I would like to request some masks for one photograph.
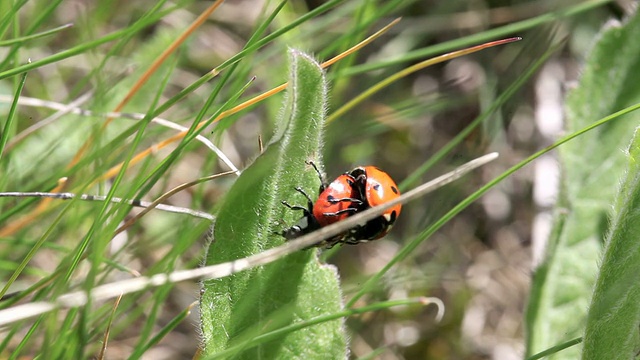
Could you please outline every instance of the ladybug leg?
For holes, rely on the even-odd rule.
[[[335,212],[329,212],[323,213],[323,215],[328,216],[337,216],[346,213],[355,213],[359,210],[355,208],[345,208],[347,209],[342,209]]]
[[[305,234],[309,226],[316,226],[312,224],[310,219],[313,219],[312,211],[313,207],[313,204],[305,192],[301,188],[297,187],[296,190],[301,193],[307,198],[308,202],[307,207],[302,206],[298,205],[292,205],[284,200],[281,201],[282,204],[292,210],[299,210],[303,212],[303,219],[307,220],[306,226],[301,225],[303,220],[299,223],[287,229],[282,230],[281,232],[277,233],[286,239],[291,240]]]
[[[343,198],[337,199],[330,196],[328,199],[329,202],[333,204],[341,202],[349,202],[353,203],[357,205],[362,205],[363,202],[361,200],[353,198]]]
[[[300,187],[296,187],[295,190],[303,195],[304,195],[307,200],[307,206],[306,208],[302,206],[298,205],[291,205],[287,202],[284,200],[281,201],[282,204],[292,210],[299,210],[303,211],[304,216],[312,216],[313,204],[313,202],[307,193]]]
[[[317,167],[315,163],[314,162],[309,160],[310,161],[305,161],[306,164],[312,166],[316,172],[321,183],[319,190],[319,193],[321,193],[325,190],[328,185],[324,177]]]
[[[341,239],[341,243],[343,244],[354,245],[358,244],[362,242],[366,242],[366,240],[361,240],[360,237],[360,233],[362,230],[363,226],[359,225],[349,230],[349,235]]]
[[[356,245],[364,242],[368,242],[368,240],[367,240],[349,239],[345,241],[342,242],[345,244],[352,245]]]
[[[287,202],[284,200],[282,200],[281,203],[285,206],[292,210],[300,210],[304,212],[304,215],[307,215],[308,211],[308,209],[302,206],[296,205],[291,205]]]
[[[307,204],[309,209],[312,209],[313,207],[313,202],[309,195],[300,187],[296,187],[295,190],[303,195],[304,195],[307,200]]]

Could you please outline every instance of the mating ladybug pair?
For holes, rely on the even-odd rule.
[[[374,166],[358,167],[341,175],[329,184],[325,182],[321,173],[313,162],[308,162],[316,171],[321,181],[318,200],[314,204],[310,197],[298,186],[296,190],[305,196],[308,202],[306,207],[291,205],[285,201],[281,202],[290,209],[303,211],[304,216],[299,223],[288,229],[282,231],[281,235],[290,240],[309,233],[324,226],[329,225],[372,207],[388,202],[400,196],[397,186],[388,174]],[[381,215],[332,238],[322,242],[317,246],[325,246],[329,248],[337,244],[355,244],[381,238],[388,233],[399,215],[401,210],[401,203],[388,209]]]

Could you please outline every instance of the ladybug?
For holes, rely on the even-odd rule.
[[[281,202],[292,210],[303,210],[304,217],[297,224],[281,233],[286,239],[293,239],[346,218],[359,212],[392,200],[400,196],[397,186],[388,174],[376,167],[372,166],[358,167],[341,175],[332,182],[327,185],[314,163],[308,162],[316,171],[321,181],[318,200],[314,203],[311,199],[299,186],[295,189],[307,198],[307,207],[289,205],[285,200]],[[401,205],[398,204],[377,217],[317,245],[331,247],[338,243],[355,244],[381,238],[388,233],[401,211]]]
[[[385,172],[374,166],[366,166],[364,167],[358,167],[350,171],[349,174],[356,179],[356,187],[357,187],[365,206],[362,210],[381,205],[395,199],[401,195],[396,184],[392,178]],[[350,236],[345,239],[345,243],[354,243],[378,239],[383,237],[390,231],[401,211],[401,204],[398,204],[384,211],[381,215],[350,231]]]
[[[295,205],[291,205],[282,200],[282,204],[293,210],[299,210],[303,211],[303,218],[295,225],[290,228],[283,231],[281,235],[289,240],[305,235],[322,227],[346,218],[350,215],[364,208],[362,203],[360,192],[356,192],[354,186],[356,179],[348,173],[345,173],[329,184],[326,183],[321,173],[313,162],[308,162],[316,171],[321,182],[318,199],[315,204],[308,194],[299,186],[294,189],[305,196],[307,200],[307,207]],[[345,234],[341,234],[333,238],[325,241],[317,246],[327,245],[332,246],[341,241]]]

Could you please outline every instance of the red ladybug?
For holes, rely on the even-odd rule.
[[[299,187],[295,189],[307,198],[307,207],[295,205],[290,205],[285,201],[281,202],[290,209],[303,211],[304,216],[298,223],[290,228],[283,231],[281,235],[290,240],[314,231],[322,227],[333,223],[343,219],[363,208],[363,202],[359,199],[361,192],[354,192],[354,187],[355,179],[349,173],[345,173],[329,184],[326,183],[322,175],[313,162],[308,162],[316,171],[321,182],[318,199],[315,204],[306,192]],[[340,234],[317,245],[320,246],[328,245],[330,247],[341,241],[345,234]]]
[[[325,226],[344,219],[364,208],[361,193],[358,188],[354,188],[356,180],[351,174],[345,173],[329,184],[321,186],[318,198],[312,208],[312,214],[320,226]]]
[[[396,184],[390,176],[385,172],[374,166],[366,166],[353,169],[349,174],[356,179],[355,185],[362,196],[360,197],[364,202],[364,206],[363,210],[380,205],[395,199],[401,195]],[[382,238],[389,232],[395,222],[401,211],[401,203],[388,209],[378,217],[371,220],[357,228],[351,230],[349,236],[343,240],[347,243],[354,243]]]
[[[299,187],[295,189],[307,198],[307,207],[293,206],[284,201],[282,203],[291,209],[303,211],[304,215],[299,223],[281,233],[286,239],[292,239],[344,219],[356,213],[397,198],[400,194],[396,184],[387,173],[373,166],[358,167],[340,176],[328,185],[324,182],[321,174],[315,165],[310,162],[320,177],[321,183],[318,200],[314,204],[310,197]],[[386,210],[382,215],[323,242],[317,245],[331,247],[338,243],[355,244],[371,240],[379,239],[388,233],[401,211],[401,205],[399,204]]]

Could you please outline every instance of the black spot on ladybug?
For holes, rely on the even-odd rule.
[[[380,184],[375,184],[373,187],[374,190],[378,191],[380,187]]]
[[[391,186],[391,189],[393,193],[398,194],[399,194],[399,193],[398,189],[394,186]]]

